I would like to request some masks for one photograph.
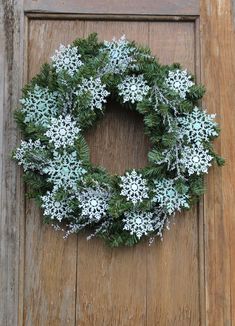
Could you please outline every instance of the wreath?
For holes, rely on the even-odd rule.
[[[189,209],[204,192],[203,176],[214,161],[222,166],[224,160],[214,152],[211,141],[219,135],[219,126],[214,120],[215,114],[209,114],[198,105],[205,91],[203,85],[196,85],[192,76],[178,64],[161,65],[148,49],[126,40],[124,35],[118,40],[99,42],[95,33],[85,39],[80,38],[67,46],[61,45],[51,58],[51,63],[43,65],[39,74],[24,87],[20,108],[16,110],[15,117],[24,137],[19,147],[15,149],[13,156],[24,169],[24,179],[28,186],[28,197],[35,198],[43,210],[43,220],[53,226],[55,230],[63,230],[65,238],[82,230],[89,230],[88,240],[95,236],[105,239],[111,246],[134,245],[147,235],[150,242],[156,237],[162,238],[164,229],[169,226],[169,217],[182,209]],[[93,165],[89,159],[89,149],[83,134],[104,116],[106,103],[113,99],[127,110],[135,110],[143,116],[145,132],[151,142],[151,149],[148,155],[148,166],[137,170],[133,169],[127,170],[122,176],[109,174],[103,167]]]

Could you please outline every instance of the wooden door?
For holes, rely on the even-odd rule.
[[[2,184],[0,234],[1,238],[0,273],[2,299],[0,309],[0,325],[24,325],[35,326],[60,325],[103,326],[163,326],[232,325],[233,319],[235,278],[232,273],[234,265],[232,258],[235,236],[233,170],[235,166],[234,143],[235,138],[234,93],[234,32],[232,26],[232,6],[230,1],[199,0],[157,1],[150,0],[144,1],[46,0],[20,0],[15,2],[3,1],[1,11],[0,39],[3,45],[0,55],[1,84],[0,145],[2,159],[0,172]],[[221,171],[214,166],[207,180],[207,195],[193,210],[175,217],[171,222],[171,230],[165,233],[164,242],[157,241],[150,248],[146,242],[131,248],[109,249],[99,240],[86,241],[85,235],[73,236],[65,241],[61,236],[42,224],[41,213],[32,201],[25,199],[20,170],[9,158],[9,151],[18,143],[19,137],[12,115],[20,94],[22,84],[33,77],[39,70],[41,64],[48,60],[60,43],[66,44],[78,37],[84,37],[93,32],[97,32],[101,41],[123,35],[149,47],[162,63],[180,62],[196,76],[197,80],[205,83],[208,90],[204,103],[210,112],[217,112],[223,131],[215,146],[227,160],[227,164]],[[102,122],[87,135],[93,162],[103,164],[109,171],[121,173],[128,167],[138,167],[146,164],[148,141],[143,133],[143,125],[139,116],[131,112],[127,113],[110,103],[108,111]]]

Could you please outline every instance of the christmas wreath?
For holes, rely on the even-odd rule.
[[[178,64],[161,65],[148,49],[126,40],[124,36],[117,40],[98,42],[96,34],[92,34],[86,39],[78,39],[68,46],[61,45],[52,57],[51,63],[43,65],[39,74],[24,87],[20,108],[16,111],[15,117],[24,137],[19,147],[14,151],[13,156],[23,168],[25,181],[28,185],[28,195],[36,199],[43,210],[43,219],[57,230],[63,230],[65,238],[69,235],[85,229],[90,231],[89,239],[95,236],[103,238],[112,246],[133,245],[145,236],[149,237],[150,241],[157,236],[162,237],[164,229],[168,227],[169,217],[182,209],[189,209],[203,193],[204,189],[203,177],[214,160],[221,166],[224,160],[213,151],[211,141],[219,135],[219,126],[214,120],[215,115],[209,114],[198,105],[205,91],[203,86],[195,84],[193,77]],[[151,149],[148,155],[148,166],[137,170],[129,170],[121,176],[109,174],[103,167],[95,166],[89,161],[89,149],[83,134],[104,116],[106,103],[111,99],[116,101],[127,110],[135,110],[143,116],[145,131],[151,143]]]

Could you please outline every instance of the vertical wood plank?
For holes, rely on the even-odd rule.
[[[158,241],[150,247],[147,253],[147,317],[148,325],[155,325],[166,326],[170,325],[191,326],[199,325],[199,267],[198,254],[199,250],[198,237],[198,211],[196,206],[190,212],[178,214],[172,220],[170,232],[165,232],[162,244]],[[195,27],[193,22],[186,22],[182,23],[174,22],[160,22],[156,23],[150,23],[150,46],[153,53],[159,57],[160,62],[166,64],[174,62],[179,62],[192,73],[195,73],[195,38],[194,31]]]
[[[206,283],[206,325],[233,325],[235,318],[235,301],[234,297],[235,289],[235,265],[234,261],[235,249],[235,213],[234,209],[235,189],[234,184],[235,180],[234,176],[235,162],[235,113],[234,109],[235,103],[235,63],[234,59],[235,55],[235,38],[232,5],[231,0],[218,1],[206,0],[201,0],[201,7],[202,61],[203,59],[202,74],[203,80],[207,87],[207,93],[204,102],[210,112],[216,112],[222,129],[220,138],[216,141],[215,148],[226,158],[226,165],[221,169],[214,167],[208,179],[208,190],[205,197],[205,261],[206,271],[205,275]]]
[[[77,310],[77,325],[83,326],[92,325],[102,325],[123,326],[146,325],[146,243],[138,245],[134,248],[126,248],[110,249],[103,242],[93,239],[88,242],[84,237],[79,237],[78,247]],[[146,138],[144,135],[142,122],[137,115],[131,112],[127,113],[118,107],[110,106],[107,110],[106,118],[102,121],[100,126],[89,135],[88,139],[91,151],[91,156],[96,163],[104,163],[109,171],[119,173],[124,171],[126,167],[141,166],[146,165]],[[85,36],[94,31],[98,32],[100,40],[111,40],[115,35],[118,39],[122,34],[126,34],[127,38],[133,39],[143,44],[148,44],[148,24],[139,22],[130,22],[86,21]],[[108,150],[107,138],[112,147]],[[134,151],[134,146],[137,146]],[[130,148],[132,151],[128,152]]]
[[[14,2],[6,0],[1,2],[0,7],[0,42],[1,46],[0,55],[0,325],[21,325],[21,321],[18,313],[21,309],[21,298],[19,298],[19,286],[21,263],[21,244],[20,240],[21,236],[21,223],[24,218],[24,205],[23,186],[17,166],[11,159],[10,152],[16,147],[18,135],[13,117],[13,112],[16,105],[22,84],[23,50],[23,20],[22,1]]]
[[[74,236],[67,240],[63,240],[62,234],[57,234],[48,226],[43,225],[41,213],[32,201],[27,201],[26,206],[25,264],[25,282],[24,305],[24,325],[74,325],[75,319],[76,284],[77,252],[77,237]],[[29,24],[28,57],[28,78],[31,79],[39,70],[41,64],[49,60],[55,49],[62,43],[67,44],[75,39],[76,37],[83,36],[84,23],[79,21],[74,21],[32,20]]]

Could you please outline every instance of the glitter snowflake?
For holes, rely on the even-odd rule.
[[[131,201],[134,205],[138,202],[142,202],[144,198],[148,198],[148,193],[147,180],[142,178],[142,175],[137,173],[134,169],[131,173],[127,172],[125,176],[121,176],[122,184],[121,182],[120,186],[122,189],[120,194],[126,197],[128,201]]]
[[[93,111],[96,108],[101,110],[102,108],[103,103],[107,102],[106,97],[110,94],[106,89],[106,85],[102,83],[100,78],[93,79],[95,78],[91,77],[88,79],[83,78],[81,85],[80,84],[77,92],[76,90],[76,95],[81,95],[85,93],[87,93],[91,95],[91,100],[90,107]]]
[[[183,207],[185,208],[189,207],[188,201],[188,197],[189,198],[187,194],[180,194],[176,189],[174,185],[174,181],[169,179],[161,179],[163,180],[155,181],[154,184],[155,184],[153,201],[159,203],[159,206],[165,210],[168,214],[171,214],[176,210],[180,211],[182,206]]]
[[[79,206],[82,210],[81,215],[90,219],[96,220],[100,220],[102,217],[106,215],[106,213],[108,206],[108,202],[110,198],[110,193],[107,191],[101,188],[95,188],[97,189],[90,188],[85,189],[85,190],[78,194]]]
[[[27,97],[19,100],[22,105],[22,110],[25,114],[24,122],[27,123],[31,122],[37,125],[41,125],[45,127],[47,126],[49,122],[51,117],[55,116],[58,110],[57,101],[57,92],[49,92],[48,88],[43,88],[35,84],[33,91],[28,92]]]
[[[144,96],[146,96],[150,88],[147,84],[148,83],[144,80],[143,75],[138,75],[140,76],[128,76],[118,85],[119,95],[123,97],[123,102],[131,101],[131,103],[139,102],[143,100]]]
[[[123,229],[129,231],[131,235],[135,234],[138,238],[139,240],[143,235],[147,235],[149,232],[154,231],[152,217],[153,219],[153,213],[149,212],[143,212],[136,210],[138,211],[133,211],[125,213],[124,214],[125,218],[123,219],[124,225]]]
[[[51,57],[53,66],[56,70],[57,74],[58,73],[64,70],[68,72],[69,75],[73,76],[79,69],[83,64],[81,60],[80,61],[81,56],[78,52],[78,48],[76,47],[72,47],[71,45],[65,46],[61,44],[58,50],[55,51],[55,55]]]
[[[191,80],[191,76],[187,74],[187,70],[182,70],[176,69],[178,70],[170,71],[169,70],[168,76],[165,81],[167,85],[170,89],[179,93],[180,97],[184,99],[191,86],[195,85],[194,84]]]
[[[199,109],[198,107],[195,107],[192,112],[181,118],[178,118],[179,125],[181,126],[181,134],[182,136],[186,136],[188,141],[190,142],[194,142],[198,144],[202,142],[203,141],[209,141],[209,138],[214,136],[218,136],[218,132],[216,130],[217,124],[214,120],[215,116],[215,114],[207,114],[207,112]]]
[[[131,47],[129,42],[125,39],[125,35],[124,35],[118,40],[117,41],[114,37],[111,42],[107,41],[104,41],[104,48],[100,49],[103,53],[104,51],[108,53],[108,64],[105,66],[104,71],[106,73],[113,73],[120,74],[126,71],[126,70],[130,64],[134,61],[133,56],[135,49]]]
[[[41,156],[42,152],[45,148],[45,146],[41,144],[40,140],[32,141],[30,138],[29,141],[21,141],[20,147],[17,148],[13,157],[17,160],[19,165],[22,165],[24,171],[30,170],[41,169],[43,165],[43,161],[38,158],[37,160],[32,160],[32,156],[31,156],[29,160],[28,156],[32,155],[35,151],[35,156],[37,156],[36,153],[37,151],[39,157]]]
[[[51,124],[45,134],[49,139],[49,142],[53,144],[55,148],[59,148],[62,147],[64,148],[69,145],[69,146],[73,146],[74,142],[78,135],[80,130],[80,128],[76,126],[76,122],[72,120],[71,115],[64,116],[66,117],[59,116],[59,118],[52,118],[51,120]]]
[[[47,166],[43,170],[43,172],[49,175],[49,181],[54,184],[55,189],[62,188],[66,189],[71,188],[76,190],[77,186],[77,182],[81,180],[86,171],[82,166],[82,162],[77,159],[77,152],[72,152],[71,154],[64,152],[61,154],[54,150],[53,155],[53,159],[49,161]]]
[[[206,149],[201,145],[193,145],[192,147],[186,146],[183,148],[181,162],[182,165],[190,175],[194,174],[195,173],[198,175],[202,173],[208,173],[208,169],[211,165],[210,161],[214,158],[210,155],[209,156],[209,151]]]
[[[52,219],[56,219],[61,222],[61,220],[67,217],[72,211],[72,210],[69,204],[69,200],[67,199],[63,199],[58,201],[56,198],[56,191],[54,190],[51,192],[47,191],[46,195],[41,197],[42,201],[42,207],[44,210],[43,215],[51,218]]]

